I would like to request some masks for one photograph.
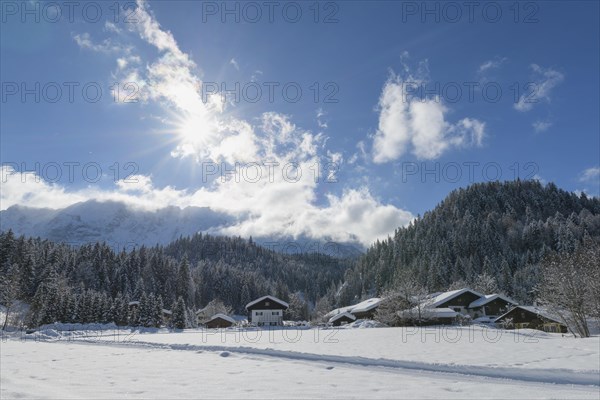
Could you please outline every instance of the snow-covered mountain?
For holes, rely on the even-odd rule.
[[[132,208],[121,202],[88,200],[62,209],[36,208],[16,205],[0,212],[0,230],[5,231],[12,229],[15,234],[42,238],[75,245],[98,242],[105,242],[115,249],[138,247],[142,245],[151,246],[158,244],[166,245],[181,236],[189,236],[199,232],[217,234],[224,228],[233,225],[237,222],[235,218],[228,214],[217,212],[207,207],[190,207],[182,208],[170,206],[153,211],[148,211]],[[284,253],[315,252],[325,253],[337,257],[354,257],[362,254],[362,246],[352,243],[333,243],[324,238],[317,239],[311,238],[253,237],[256,243],[275,251]]]
[[[216,212],[206,207],[188,207],[183,209],[170,206],[154,211],[148,211],[130,208],[124,203],[112,201],[100,202],[91,200],[72,205],[63,209],[35,208],[20,206],[13,206],[0,212],[0,228],[4,231],[11,229],[17,235],[40,237],[54,241],[75,244],[98,242],[105,242],[116,248],[128,248],[144,245],[166,244],[182,236],[188,236],[198,232],[209,232],[232,223],[233,219],[228,215]]]

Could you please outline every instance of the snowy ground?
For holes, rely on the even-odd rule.
[[[1,398],[258,398],[547,398],[600,399],[600,338],[579,339],[529,330],[518,333],[473,327],[420,328],[400,328],[319,330],[187,330],[183,332],[114,330],[58,332],[53,330],[23,338],[13,337],[1,342]]]

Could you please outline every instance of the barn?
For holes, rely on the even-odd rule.
[[[208,321],[204,323],[205,327],[210,329],[225,328],[231,327],[235,324],[235,320],[232,318],[224,314],[219,313],[212,316]]]
[[[560,320],[561,319],[553,315],[546,310],[535,306],[517,306],[514,307],[506,313],[497,318],[494,322],[498,325],[503,326],[508,329],[525,329],[525,328],[542,330],[548,332],[563,333],[567,333],[568,329]]]
[[[246,305],[246,309],[248,313],[248,319],[249,323],[259,326],[279,326],[283,325],[283,312],[289,308],[289,304],[273,296],[267,295],[253,301]]]

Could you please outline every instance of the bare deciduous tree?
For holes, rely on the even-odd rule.
[[[540,301],[544,305],[559,316],[572,332],[582,337],[589,337],[588,317],[598,317],[600,313],[600,284],[598,280],[598,264],[600,252],[600,246],[589,238],[572,253],[553,253],[545,258],[541,266],[541,282],[538,288]]]

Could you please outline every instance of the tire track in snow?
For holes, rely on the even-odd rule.
[[[280,350],[239,346],[224,346],[181,344],[167,344],[151,342],[144,342],[135,340],[123,342],[78,340],[70,340],[69,343],[79,343],[147,348],[182,351],[222,352],[245,354],[312,362],[344,364],[360,367],[380,367],[437,373],[455,374],[507,380],[568,385],[600,386],[600,371],[579,371],[563,369],[545,369],[473,366],[464,365],[435,364],[413,361],[382,359],[375,359],[358,356],[327,355]]]

